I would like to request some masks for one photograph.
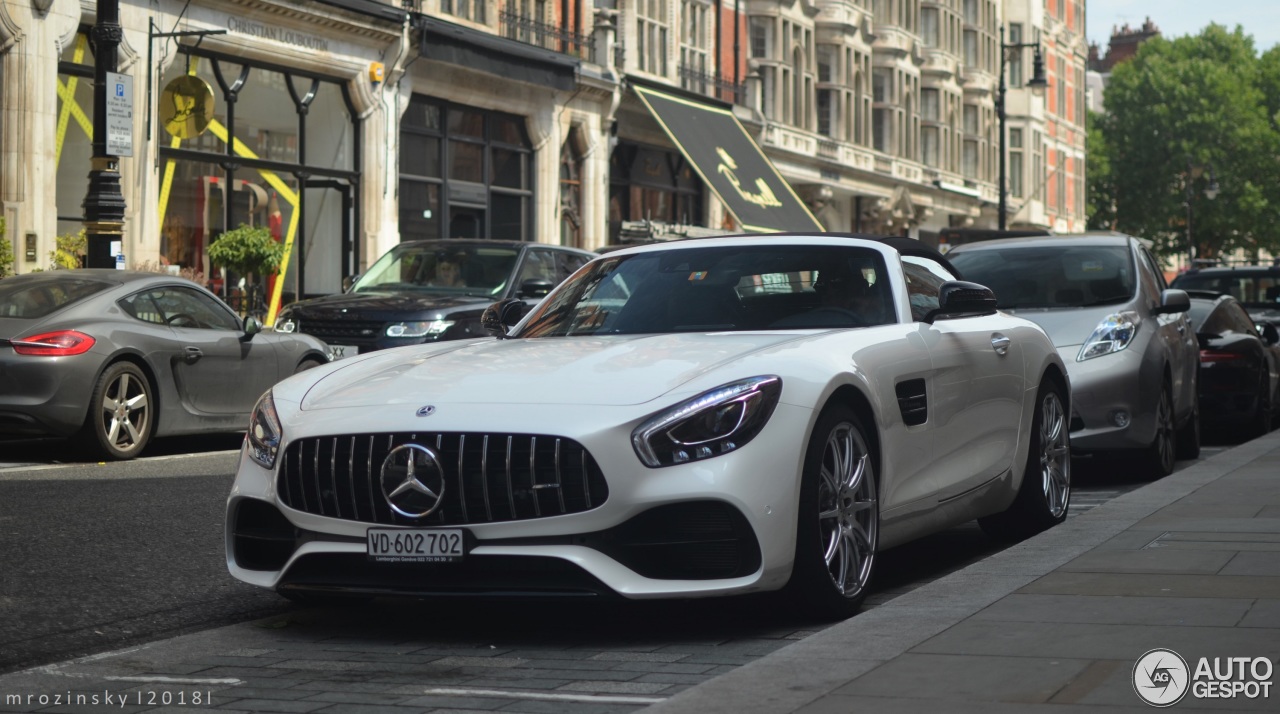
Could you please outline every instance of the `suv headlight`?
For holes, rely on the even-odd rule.
[[[246,444],[249,457],[264,468],[272,469],[276,460],[283,432],[274,403],[271,391],[267,391],[259,400],[252,411],[248,430],[246,434]]]
[[[402,338],[429,337],[438,336],[454,325],[456,321],[442,320],[416,321],[396,323],[388,326],[385,331],[386,337]]]
[[[654,468],[706,459],[734,451],[749,442],[763,429],[779,400],[782,383],[778,376],[759,376],[727,384],[703,393],[657,414],[639,426],[632,434],[633,447],[644,465]]]
[[[291,333],[297,332],[298,324],[292,316],[282,315],[277,317],[273,329],[278,332]]]
[[[1081,349],[1077,357],[1077,361],[1083,361],[1097,357],[1118,352],[1130,345],[1136,335],[1140,321],[1138,314],[1127,311],[1108,315],[1102,319]]]

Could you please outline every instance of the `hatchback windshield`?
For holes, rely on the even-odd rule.
[[[518,249],[480,244],[464,245],[402,244],[381,257],[353,287],[354,292],[407,291],[479,296],[490,296],[499,294],[505,289],[518,257]]]
[[[32,319],[41,318],[84,298],[110,287],[110,283],[74,278],[60,280],[22,281],[16,280],[0,281],[0,317],[10,317]]]
[[[777,245],[756,247],[728,246],[668,250],[600,259],[572,277],[535,310],[518,337],[862,327],[895,321],[893,302],[883,261],[879,252],[867,248]]]
[[[997,250],[954,251],[946,257],[969,279],[995,291],[999,307],[1003,309],[1032,308],[1067,308],[1117,303],[1129,300],[1136,291],[1135,271],[1132,256],[1127,246],[1005,246]]]

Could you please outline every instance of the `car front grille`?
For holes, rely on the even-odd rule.
[[[330,344],[342,344],[359,345],[374,344],[385,328],[385,323],[378,321],[324,320],[307,319],[299,319],[298,331],[318,338]]]
[[[541,435],[458,433],[384,433],[312,438],[295,441],[286,448],[277,480],[278,495],[285,506],[316,515],[375,524],[430,526],[448,526],[534,519],[583,512],[600,506],[608,498],[608,488],[601,469],[583,446],[569,439]],[[433,448],[444,471],[445,489],[440,507],[422,518],[410,518],[392,511],[383,494],[380,476],[382,464],[392,449],[409,442]]]

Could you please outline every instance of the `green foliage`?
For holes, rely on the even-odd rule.
[[[1274,49],[1259,59],[1251,37],[1238,27],[1234,31],[1212,24],[1198,35],[1172,39],[1154,38],[1144,43],[1134,58],[1114,68],[1104,97],[1108,116],[1094,125],[1089,137],[1090,227],[1110,227],[1153,240],[1159,254],[1181,256],[1187,253],[1187,196],[1190,195],[1191,224],[1198,257],[1212,257],[1241,248],[1249,252],[1280,250],[1280,119],[1280,58]],[[1210,164],[1221,190],[1215,201],[1205,196]]]
[[[6,227],[5,218],[0,217],[0,279],[12,273],[14,261],[13,246],[5,237]]]
[[[226,268],[244,276],[255,274],[263,276],[273,273],[279,266],[284,256],[284,246],[274,240],[266,227],[252,227],[242,224],[238,228],[220,234],[210,246],[208,250],[209,259],[213,265]]]
[[[61,269],[75,269],[83,266],[83,258],[87,251],[87,239],[86,232],[83,228],[75,233],[68,233],[57,236],[55,250],[48,253],[51,264],[50,269],[56,270]]]

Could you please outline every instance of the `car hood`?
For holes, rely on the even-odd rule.
[[[1122,303],[1108,306],[1081,308],[1060,308],[1054,309],[1032,308],[1009,310],[1004,312],[1035,322],[1049,335],[1056,349],[1061,348],[1082,345],[1090,336],[1103,318],[1114,313],[1126,310],[1129,305]]]
[[[403,404],[421,406],[430,403],[632,405],[650,401],[721,365],[784,342],[805,337],[794,333],[723,333],[719,334],[674,334],[496,340],[482,339],[391,349],[329,373],[307,391],[300,407],[305,410]]]
[[[309,299],[291,304],[286,310],[295,317],[306,319],[341,319],[346,316],[355,319],[407,319],[413,313],[430,313],[447,312],[460,308],[479,309],[493,303],[493,298],[486,296],[477,296],[376,292],[339,294]]]

